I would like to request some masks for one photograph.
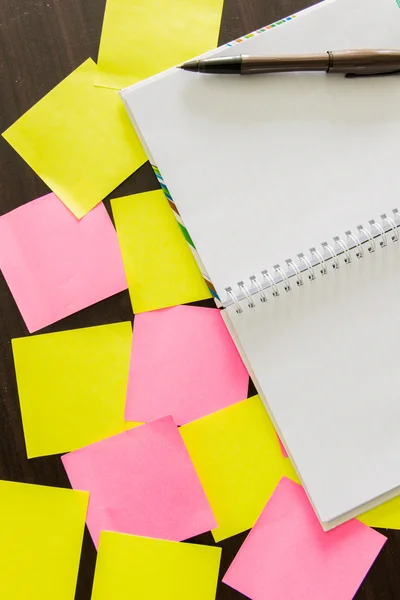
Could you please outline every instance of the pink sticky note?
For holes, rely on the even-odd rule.
[[[140,314],[135,317],[125,419],[146,422],[171,415],[179,426],[212,413],[244,399],[247,395],[249,376],[218,310],[209,308],[186,306],[177,307]]]
[[[351,600],[382,547],[386,541],[385,537],[356,520],[350,521],[328,532],[323,531],[302,487],[284,477],[280,482],[254,527],[248,536],[225,576],[223,582],[254,600]]]
[[[127,284],[115,230],[103,204],[98,205],[82,219],[78,220],[55,195],[51,193],[26,204],[0,217],[0,266],[29,331],[33,332],[121,291],[127,288]]]
[[[97,548],[100,530],[105,530],[174,541],[181,541],[212,529],[216,526],[216,521],[178,429],[170,416],[109,438],[63,456],[62,460],[73,488],[91,492],[86,523]]]

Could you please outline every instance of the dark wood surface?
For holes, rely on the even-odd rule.
[[[0,132],[5,129],[89,56],[96,60],[101,30],[105,0],[0,0],[0,91],[1,95]],[[10,342],[11,338],[29,335],[6,284],[0,273],[0,478],[23,482],[70,487],[58,456],[27,460],[26,455]],[[226,42],[313,4],[313,0],[225,0],[219,43]],[[0,215],[49,191],[45,185],[1,137],[0,140]],[[382,531],[389,539],[356,596],[357,600],[396,600],[400,598],[400,532]],[[128,293],[124,292],[70,317],[43,331],[48,332],[133,319]],[[76,600],[90,600],[96,554],[89,535],[86,529],[76,595]],[[110,197],[156,189],[157,183],[147,163],[115,191]],[[247,535],[243,534],[220,543],[223,548],[221,578]],[[245,597],[220,583],[217,595],[217,600],[238,600]],[[195,539],[199,543],[214,544],[210,533]],[[255,392],[250,386],[249,395]]]

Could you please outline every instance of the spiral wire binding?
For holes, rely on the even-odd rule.
[[[398,208],[392,210],[393,218],[385,213],[380,216],[381,224],[371,219],[368,228],[361,225],[357,225],[357,234],[349,230],[345,232],[346,241],[338,236],[333,237],[333,246],[326,241],[321,244],[321,251],[314,247],[309,249],[309,257],[302,253],[298,254],[296,260],[290,258],[286,260],[286,269],[277,264],[273,266],[274,275],[267,270],[262,270],[260,279],[255,275],[249,276],[249,286],[243,281],[237,282],[237,292],[231,287],[225,289],[229,300],[225,306],[234,305],[238,314],[243,313],[242,300],[247,300],[247,306],[251,309],[256,307],[257,296],[261,303],[267,303],[269,294],[276,299],[280,294],[278,284],[283,284],[283,289],[289,294],[292,290],[292,281],[296,281],[296,287],[301,288],[304,284],[304,275],[312,282],[316,280],[316,268],[322,276],[327,274],[329,265],[335,270],[340,269],[340,257],[347,266],[352,262],[351,250],[355,250],[355,256],[361,260],[365,257],[364,246],[371,253],[375,252],[377,245],[375,240],[379,240],[379,247],[384,248],[388,245],[388,235],[393,243],[399,242],[400,214]]]
[[[374,229],[378,231],[378,236],[380,235],[381,238],[380,245],[382,248],[387,246],[387,240],[386,233],[382,226],[378,223],[377,223],[373,220],[369,220],[369,224],[372,231]]]
[[[362,245],[359,238],[353,234],[352,235],[351,231],[347,231],[346,234],[347,238],[351,240],[355,245],[357,248],[356,256],[359,260],[360,259],[364,257],[364,253]]]
[[[278,297],[279,295],[279,290],[273,278],[269,273],[269,272],[265,270],[266,271],[262,271],[262,275],[264,279],[265,279],[269,282],[270,286],[272,289],[272,296],[274,297]]]
[[[267,301],[267,297],[265,292],[257,278],[255,276],[251,276],[250,279],[250,280],[254,286],[257,290],[259,294],[260,298],[260,300],[262,303]]]
[[[381,217],[383,224],[388,223],[391,228],[391,232],[393,233],[392,238],[392,242],[397,242],[399,239],[399,234],[395,221],[391,218],[386,215],[387,214],[382,214]]]
[[[292,289],[291,285],[289,280],[290,274],[286,274],[284,270],[278,264],[274,266],[274,268],[275,272],[281,277],[284,282],[284,288],[286,292],[290,292]]]
[[[363,234],[370,241],[370,245],[368,248],[369,253],[375,252],[376,246],[375,241],[370,231],[364,228],[363,226],[359,225],[357,228],[359,232],[359,234]]]
[[[320,252],[314,247],[310,249],[310,251],[311,257],[315,256],[318,264],[321,266],[320,271],[321,275],[323,275],[327,274],[327,270],[325,260]]]
[[[310,261],[303,253],[298,254],[299,263],[303,263],[308,270],[308,277],[310,281],[314,281],[316,278],[314,269],[311,262]],[[323,264],[325,262],[323,258],[321,256]]]
[[[253,299],[247,287],[244,283],[243,281],[242,281],[238,283],[239,288],[243,293],[246,298],[247,298],[248,302],[248,307],[250,308],[254,308],[255,306],[254,300]]]
[[[304,285],[304,281],[301,272],[299,268],[296,264],[292,259],[287,259],[286,261],[289,273],[291,269],[291,271],[293,271],[296,276],[296,282],[298,286],[300,286]]]
[[[351,257],[348,246],[347,245],[342,239],[337,236],[333,238],[335,243],[335,244],[339,246],[343,252],[345,256],[344,261],[347,265],[351,263]]]
[[[332,246],[327,243],[328,242],[324,242],[321,244],[322,246],[323,251],[328,252],[328,253],[333,261],[332,265],[333,269],[339,269],[340,265],[336,252],[333,250]]]

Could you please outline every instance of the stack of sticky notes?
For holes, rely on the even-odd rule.
[[[217,44],[223,0],[107,0],[98,64],[88,59],[4,132],[3,136],[49,187],[51,193],[28,202],[16,197],[16,208],[0,217],[0,267],[27,328],[27,334],[11,341],[27,456],[33,458],[59,454],[73,490],[0,480],[0,597],[12,600],[74,600],[85,522],[98,553],[91,600],[214,600],[225,597],[226,585],[255,600],[350,600],[387,539],[370,526],[400,528],[400,501],[396,499],[324,534],[259,396],[248,397],[249,376],[217,308],[188,305],[213,295],[198,265],[193,241],[180,220],[175,219],[175,207],[166,189],[113,199],[111,206],[115,227],[102,200],[147,160],[119,98],[118,89],[199,54]],[[128,289],[135,317],[133,322],[91,323],[89,311],[83,313],[81,329],[58,325],[61,320]],[[226,573],[219,575],[223,539],[251,530]],[[186,542],[209,531],[208,544]],[[56,332],[41,331],[52,324]]]

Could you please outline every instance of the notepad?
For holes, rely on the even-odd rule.
[[[81,218],[115,188],[144,163],[147,159],[139,140],[131,128],[116,91],[95,87],[96,64],[89,58],[24,114],[2,134],[10,144],[77,217]]]
[[[124,600],[129,597],[150,600],[210,600],[215,600],[221,552],[220,548],[162,540],[103,531],[101,534],[94,581],[92,600]]]
[[[182,232],[168,205],[168,201],[161,190],[156,190],[139,194],[113,199],[111,203],[126,274],[133,310],[137,313],[154,310],[209,298],[210,293],[190,248],[186,242]]]
[[[283,598],[287,600],[347,600],[353,597],[386,540],[381,534],[354,520],[347,522],[331,532],[323,532],[303,490],[295,483],[283,478],[263,512],[230,566],[222,581],[250,598],[265,600]]]
[[[137,424],[124,421],[124,412],[132,335],[131,323],[125,322],[40,335],[12,340],[12,345],[27,454],[29,458],[71,451],[96,441],[131,428]]]
[[[400,447],[396,341],[400,333],[398,314],[400,242],[394,243],[398,236],[400,183],[397,176],[400,132],[400,90],[398,77],[348,78],[338,74],[304,73],[241,77],[207,76],[173,69],[121,92],[128,113],[179,213],[224,308],[223,316],[323,526],[328,529],[400,493]],[[222,47],[211,55],[310,53],[359,48],[396,48],[399,42],[400,8],[396,0],[328,0]]]
[[[181,541],[208,531],[216,526],[216,521],[178,429],[171,417],[166,417],[88,446],[61,457],[73,488],[87,490],[91,493],[87,524],[94,543],[97,547],[101,530],[106,530],[174,541]]]
[[[297,481],[295,472],[289,460],[282,455],[274,428],[259,397],[255,396],[239,403],[192,422],[180,428],[180,431],[216,517],[219,526],[212,532],[216,543],[251,528],[282,477],[286,476]]]
[[[33,600],[74,600],[84,531],[85,519],[89,496],[84,492],[52,487],[6,481],[0,481],[0,560],[1,566],[0,589],[0,597],[14,600],[26,598]]]
[[[249,376],[218,310],[209,308],[189,306],[178,306],[169,309],[144,313],[135,317],[125,416],[127,420],[148,422],[171,414],[179,426],[243,400],[247,395]]]
[[[48,194],[19,207],[0,217],[0,267],[30,332],[34,332],[80,310],[126,289],[127,284],[116,232],[103,204],[99,204],[79,221],[54,194]]]
[[[97,85],[119,89],[142,80],[216,46],[218,39],[223,4],[223,0],[175,0],[171,2],[161,2],[157,0],[107,0],[99,51],[98,70],[95,81]]]

